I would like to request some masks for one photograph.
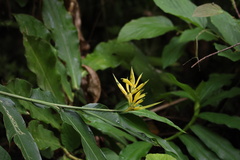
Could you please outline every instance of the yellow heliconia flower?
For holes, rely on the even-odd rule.
[[[141,106],[140,103],[142,103],[144,98],[145,98],[146,94],[142,92],[145,90],[143,88],[146,84],[148,81],[145,82],[138,85],[139,82],[142,76],[142,73],[137,79],[136,81],[135,77],[134,72],[132,68],[131,67],[130,75],[130,79],[126,78],[122,78],[122,82],[124,82],[126,86],[126,90],[122,85],[117,79],[115,76],[116,75],[113,75],[116,82],[119,88],[124,95],[128,101],[129,105],[128,109],[126,111],[138,110],[148,108],[158,104],[162,102],[160,102],[155,103],[145,106]]]

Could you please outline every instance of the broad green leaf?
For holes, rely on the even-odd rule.
[[[146,156],[147,152],[148,153],[152,146],[153,145],[147,142],[142,141],[138,141],[128,145],[121,151],[119,155],[120,159],[121,160],[138,160],[145,156]]]
[[[235,76],[231,74],[211,74],[209,77],[208,81],[204,82],[204,81],[200,83],[196,89],[196,91],[201,101],[204,102],[208,99],[212,99],[208,97],[210,97],[215,94],[217,94],[215,93],[224,86],[229,85],[231,83],[231,79]]]
[[[202,112],[204,113],[200,113],[198,117],[202,119],[204,119],[213,123],[219,124],[223,124],[229,127],[230,128],[235,128],[240,130],[240,117],[234,116],[230,116],[226,114],[219,113],[207,112]]]
[[[107,148],[102,148],[102,150],[104,154],[105,155],[107,160],[119,160],[119,156],[114,152],[111,150]]]
[[[240,52],[236,51],[234,52],[231,50],[226,50],[226,51],[218,53],[218,56],[221,56],[229,59],[234,62],[239,61],[240,59]],[[214,45],[217,50],[221,50],[228,47],[228,46],[223,45],[215,43],[214,44]]]
[[[48,148],[50,148],[51,151],[55,151],[55,150],[60,148],[61,146],[59,139],[55,136],[53,132],[45,128],[44,127],[40,122],[36,120],[31,120],[28,125],[28,129],[31,133],[32,134],[34,139],[38,146],[39,150],[44,150]]]
[[[24,45],[26,50],[26,54],[25,55],[27,59],[29,69],[36,74],[37,78],[38,84],[42,89],[50,91],[60,102],[64,102],[64,96],[62,90],[61,83],[61,79],[60,75],[56,69],[56,64],[57,58],[55,54],[56,54],[56,50],[47,42],[43,40],[34,38],[32,37],[25,36],[24,41]]]
[[[207,23],[207,19],[205,18],[196,17],[192,17],[192,15],[195,9],[196,9],[196,5],[194,4],[189,0],[154,0],[155,4],[161,9],[165,12],[176,16],[182,19],[188,23],[193,23],[193,24],[202,28],[205,28]]]
[[[223,38],[223,40],[231,45],[233,45],[240,42],[240,37],[238,36],[236,36],[240,34],[240,28],[239,21],[234,18],[233,16],[226,12],[223,12],[222,14],[210,17],[210,19],[212,23],[217,29],[217,31],[214,31],[218,33],[218,31]],[[240,50],[240,49],[239,45],[238,47],[234,47],[238,50]]]
[[[189,96],[190,98],[191,96],[191,100],[195,101],[199,101],[199,99],[195,91],[195,90],[192,89],[189,85],[179,82],[175,77],[175,76],[169,73],[165,74],[167,75],[167,80],[168,82],[176,85],[186,92]]]
[[[11,158],[7,151],[1,146],[0,147],[0,159],[3,160],[11,160]]]
[[[164,34],[170,31],[175,29],[175,28],[171,21],[167,18],[163,16],[156,16],[154,17],[144,17],[137,19],[131,21],[124,25],[120,32],[118,36],[118,41],[123,41],[138,40],[142,39],[153,38]]]
[[[223,13],[223,12],[222,8],[218,5],[214,3],[208,3],[201,5],[196,8],[193,14],[193,17],[207,17],[217,15]]]
[[[226,139],[220,136],[204,127],[199,125],[195,125],[191,127],[191,129],[201,140],[201,141],[207,145],[209,149],[216,153],[221,160],[238,160],[240,156],[240,151],[232,146],[232,144]]]
[[[102,152],[96,143],[92,133],[90,129],[84,122],[81,118],[76,112],[68,110],[61,110],[60,113],[63,121],[68,124],[72,126],[78,133],[81,137],[81,140],[84,152],[86,155],[87,159],[94,160],[105,160],[105,158]]]
[[[149,154],[146,156],[146,160],[175,160],[177,159],[171,156],[172,155],[164,154]]]
[[[169,43],[169,44],[166,45],[163,50],[162,56],[163,68],[165,68],[173,64],[185,53],[185,49],[187,42],[182,42],[180,41],[180,37],[173,37]]]
[[[114,68],[118,66],[125,60],[126,60],[130,61],[133,57],[136,52],[137,52],[137,48],[132,44],[127,42],[117,42],[116,40],[112,40],[114,41],[103,42],[97,45],[98,46],[94,49],[93,53],[87,55],[85,59],[83,59],[83,64],[89,66],[96,71],[97,70],[104,70],[111,67]]]
[[[183,142],[187,149],[190,155],[196,160],[215,160],[220,159],[212,152],[200,141],[196,138],[190,135],[186,134],[183,135],[179,136],[180,140]]]
[[[59,58],[63,60],[66,64],[67,72],[70,77],[71,77],[72,87],[74,89],[79,89],[81,78],[81,68],[80,59],[79,42],[76,29],[72,22],[72,18],[70,14],[66,10],[64,6],[63,1],[54,0],[48,1],[50,0],[44,0],[43,3],[42,14],[45,25],[51,30],[53,34],[53,38],[55,42],[58,53]]]
[[[37,160],[41,160],[41,157],[39,151],[35,142],[32,136],[28,131],[26,128],[25,122],[24,121],[20,114],[17,111],[14,106],[14,102],[9,99],[0,97],[0,111],[3,115],[3,119],[5,128],[6,128],[7,136],[9,143],[10,143],[13,137],[15,143],[21,151],[23,155],[23,157],[27,160],[33,160],[31,159]]]
[[[234,87],[229,90],[221,90],[215,94],[211,95],[211,98],[205,99],[207,100],[203,102],[201,106],[208,106],[206,105],[218,106],[218,105],[221,101],[222,100],[227,98],[231,98],[236,96],[240,94],[240,88]]]
[[[47,29],[43,24],[43,23],[32,16],[23,14],[17,14],[13,16],[16,18],[17,22],[19,25],[21,33],[28,36],[31,36],[44,39],[46,40],[50,40],[50,33]]]
[[[50,37],[50,33],[48,29],[44,26],[42,22],[31,16],[22,14],[16,14],[15,17],[20,27],[20,31],[25,35],[30,36],[41,38],[47,40],[49,43]],[[61,83],[65,92],[68,97],[70,101],[73,101],[73,97],[70,84],[67,80],[66,68],[65,67],[60,61],[57,61],[57,65],[56,68],[61,75]]]
[[[132,116],[134,115],[124,114],[119,114],[112,112],[89,111],[88,111],[86,109],[84,112],[102,120],[116,127],[118,127],[143,140],[151,143],[154,145],[158,145],[163,147],[166,151],[170,153],[174,156],[180,158],[178,159],[182,160],[176,151],[172,148],[168,142],[150,132],[145,125],[144,121],[138,117]],[[92,108],[99,108],[106,109],[107,107],[103,105],[95,103],[94,103],[83,106],[83,107]]]
[[[68,124],[64,123],[62,124],[61,133],[61,141],[65,148],[71,152],[73,151],[80,146],[81,142],[81,138],[77,131],[71,126]]]
[[[206,31],[201,28],[195,28],[193,29],[184,30],[180,36],[178,37],[173,37],[169,43],[165,46],[163,50],[162,57],[163,68],[165,68],[175,63],[185,52],[185,48],[189,41],[197,41],[201,40],[210,41],[216,39],[209,31]]]
[[[161,122],[165,123],[173,127],[182,132],[186,132],[184,131],[179,127],[173,123],[173,122],[166,118],[158,115],[154,112],[144,109],[140,110],[132,111],[128,112],[133,114],[141,117],[141,116],[145,117]]]

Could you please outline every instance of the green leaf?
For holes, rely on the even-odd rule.
[[[20,79],[16,78],[18,79],[15,79],[9,82],[6,87],[9,90],[5,90],[5,92],[8,92],[23,96],[27,97],[31,97],[30,96],[32,92],[32,85],[28,82],[24,80]],[[21,114],[28,114],[26,109],[23,104],[26,102],[24,101],[15,99],[11,99],[14,101],[16,107]]]
[[[192,17],[192,15],[195,9],[196,9],[196,5],[194,4],[189,0],[154,0],[155,4],[165,12],[176,16],[184,20],[188,23],[193,23],[193,24],[202,28],[205,28],[207,23],[207,19],[205,18],[196,17]]]
[[[29,0],[16,0],[17,3],[22,7],[26,6],[26,5],[28,1]]]
[[[43,23],[32,16],[23,14],[16,14],[14,16],[17,21],[17,22],[19,25],[21,33],[28,36],[31,36],[44,39],[46,40],[50,40],[50,33],[47,29],[43,24]]]
[[[40,122],[36,120],[33,120],[29,122],[28,127],[29,130],[33,136],[34,139],[37,144],[39,149],[42,150],[46,150],[44,149],[50,148],[51,151],[55,151],[55,150],[60,148],[61,146],[61,145],[58,138],[55,136],[53,132],[45,128],[44,127]]]
[[[189,158],[183,153],[181,149],[182,149],[182,146],[180,150],[180,146],[178,146],[174,143],[172,141],[170,142],[169,143],[174,150],[178,153],[179,158],[177,159],[185,160],[189,160]],[[167,152],[166,152],[167,154],[169,153]],[[171,155],[171,153],[168,154]]]
[[[235,76],[231,74],[211,74],[209,77],[208,81],[204,82],[204,81],[200,83],[196,89],[196,91],[201,101],[201,102],[205,102],[206,100],[210,99],[212,99],[208,97],[210,97],[215,94],[217,93],[215,92],[220,90],[223,86],[228,85],[231,83],[231,79]]]
[[[131,113],[135,115],[140,116],[146,117],[157,121],[165,123],[173,127],[182,132],[186,132],[184,131],[179,127],[173,123],[173,122],[166,118],[158,115],[154,112],[144,109],[141,110],[131,111],[127,113]]]
[[[102,148],[102,150],[104,154],[105,155],[107,160],[119,160],[119,156],[114,152],[111,150],[107,148]]]
[[[9,99],[0,97],[0,111],[3,115],[4,125],[6,129],[8,141],[10,142],[13,137],[15,143],[21,151],[23,155],[23,157],[27,160],[33,160],[31,159],[37,160],[41,160],[41,157],[39,151],[35,142],[32,136],[28,131],[26,128],[25,123],[23,119],[19,113],[17,111],[14,106],[14,102]]]
[[[129,144],[128,143],[127,140],[130,141],[135,142],[136,140],[136,138],[125,132],[107,123],[102,120],[91,115],[82,113],[81,115],[86,119],[86,123],[91,126],[95,128],[105,134],[111,137],[125,145]]]
[[[81,137],[81,140],[84,152],[86,155],[87,159],[96,160],[105,160],[105,158],[99,147],[97,146],[94,138],[92,132],[91,132],[89,127],[88,127],[77,113],[69,110],[64,110],[66,111],[61,110],[60,113],[63,121],[68,124],[72,126],[78,133]]]
[[[218,53],[218,56],[221,56],[229,59],[234,62],[239,61],[240,59],[240,52],[237,51],[227,50],[226,51]],[[214,44],[215,47],[218,51],[228,47],[228,46],[223,45],[215,43]]]
[[[197,41],[201,40],[210,41],[216,39],[211,33],[206,31],[201,28],[195,28],[193,29],[184,30],[180,36],[178,37],[173,37],[169,43],[165,46],[163,50],[162,57],[163,68],[165,68],[175,63],[185,52],[185,48],[189,41]]]
[[[69,103],[73,102],[74,93],[72,91],[71,85],[69,81],[68,82],[68,77],[66,71],[67,73],[65,66],[59,61],[57,61],[57,66],[56,66],[59,73],[62,73],[60,74],[61,78],[61,84],[64,91],[69,101]]]
[[[60,102],[64,102],[64,96],[62,90],[60,80],[61,82],[61,78],[60,75],[56,69],[56,63],[57,59],[55,55],[56,54],[56,50],[47,42],[40,39],[38,39],[31,37],[26,36],[24,39],[24,45],[26,50],[26,54],[25,55],[27,59],[29,69],[36,74],[38,82],[38,84],[42,89],[50,91]]]
[[[238,160],[240,156],[240,151],[232,146],[232,144],[226,139],[220,136],[204,127],[199,125],[195,125],[191,127],[191,129],[201,140],[203,142],[213,151],[219,156],[221,160]]]
[[[11,160],[11,158],[7,151],[1,146],[0,147],[0,159],[3,160]]]
[[[173,37],[169,43],[169,44],[166,45],[163,50],[162,57],[163,67],[164,69],[169,66],[176,62],[185,52],[185,49],[187,42],[182,42],[180,41],[180,37]]]
[[[66,10],[64,6],[63,1],[54,0],[48,1],[50,0],[44,0],[43,3],[43,8],[42,12],[43,20],[46,26],[51,30],[53,34],[53,38],[55,42],[58,53],[59,58],[63,60],[66,64],[67,72],[70,77],[71,77],[72,87],[74,89],[79,89],[81,78],[81,70],[79,46],[79,42],[76,28],[75,27],[72,22],[72,18],[70,14]]]
[[[168,82],[176,85],[182,89],[186,92],[185,94],[187,93],[189,98],[194,101],[199,101],[199,99],[195,91],[195,90],[192,89],[189,85],[179,82],[175,77],[175,76],[169,73],[166,73],[167,79]]]
[[[121,151],[119,155],[120,159],[121,160],[138,160],[145,156],[146,156],[147,152],[148,153],[152,146],[152,144],[142,141],[138,141],[128,145]]]
[[[235,35],[239,35],[240,33],[240,28],[239,21],[234,18],[233,16],[226,12],[223,12],[222,14],[210,17],[210,19],[212,23],[217,29],[215,32],[220,33],[220,34],[223,38],[223,40],[231,45],[233,45],[240,42],[240,37]],[[240,50],[240,49],[239,45],[238,47],[234,47],[238,50]],[[224,22],[224,26],[223,24]]]
[[[180,138],[180,139],[184,144],[186,146],[189,153],[192,157],[194,157],[195,160],[207,160],[212,159],[210,160],[215,160],[220,159],[212,152],[200,141],[196,138],[190,135],[184,134],[178,137]]]
[[[103,42],[97,45],[98,46],[94,49],[93,53],[87,55],[85,59],[83,59],[83,64],[89,66],[96,71],[97,70],[104,70],[111,67],[114,68],[120,65],[124,60],[128,60],[128,61],[133,58],[134,54],[137,52],[137,48],[132,44],[127,42],[117,42],[116,40],[112,40],[114,41]]]
[[[235,128],[240,130],[240,117],[234,116],[230,116],[226,114],[219,113],[207,112],[202,112],[204,113],[200,113],[198,117],[205,120],[209,121],[213,123],[219,124],[223,124],[229,127],[230,128]]]
[[[109,124],[113,125],[113,126],[121,128],[133,135],[143,140],[151,143],[154,145],[158,145],[163,147],[166,151],[170,153],[174,156],[179,158],[181,160],[181,159],[177,152],[172,148],[168,142],[150,132],[146,126],[145,125],[144,121],[138,117],[136,117],[131,114],[132,115],[126,114],[119,114],[111,112],[90,111],[85,110],[84,112],[102,120]],[[106,109],[107,107],[103,105],[95,103],[91,104],[89,104],[84,106],[84,107],[95,108],[99,108]]]
[[[65,148],[71,152],[73,151],[80,146],[81,142],[81,138],[77,131],[71,126],[65,123],[62,124],[61,133],[61,141]]]
[[[146,160],[175,160],[177,159],[167,154],[149,154],[146,156]]]
[[[234,97],[240,94],[240,88],[234,87],[229,90],[223,91],[225,90],[221,90],[215,94],[211,95],[211,98],[205,99],[207,100],[203,102],[201,106],[208,106],[206,105],[218,106],[218,105],[223,99],[230,98]]]
[[[35,105],[29,102],[21,100],[18,100],[21,105],[27,110],[29,111],[32,118],[39,120],[51,125],[53,127],[57,129],[60,129],[60,125],[61,121],[60,117],[58,114],[54,113],[52,109],[48,107],[42,105],[36,104]],[[11,93],[13,93],[17,94],[18,93],[23,96],[29,97],[30,90],[26,89],[28,88],[27,86],[29,83],[23,80],[16,80],[12,82],[7,86],[11,91],[15,91]],[[50,102],[56,102],[56,99],[52,96],[50,92],[46,91],[42,91],[39,89],[33,89],[33,91],[30,87],[32,93],[31,98],[37,99]],[[13,87],[14,89],[14,90],[12,89]],[[18,92],[16,91],[19,90]],[[24,89],[25,87],[25,91]]]
[[[208,17],[216,15],[223,13],[223,12],[222,8],[218,5],[214,3],[208,3],[201,5],[196,8],[193,14],[193,17]]]
[[[124,25],[120,32],[118,36],[118,41],[123,41],[138,40],[142,39],[153,38],[164,34],[170,31],[175,29],[175,28],[171,21],[167,18],[163,16],[156,16],[154,17],[144,17],[130,21],[130,22]]]

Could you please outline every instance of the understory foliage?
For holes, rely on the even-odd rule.
[[[45,159],[74,160],[82,159],[93,160],[159,160],[211,160],[215,159],[226,160],[238,160],[240,156],[240,116],[239,101],[240,89],[239,85],[240,35],[240,17],[237,7],[240,3],[235,1],[197,2],[193,0],[145,0],[121,1],[104,0],[97,2],[90,0],[83,1],[69,0],[44,0],[36,2],[25,0],[16,0],[9,2],[4,2],[2,6],[7,6],[3,11],[1,16],[1,56],[0,115],[0,160],[18,159],[35,160]]]

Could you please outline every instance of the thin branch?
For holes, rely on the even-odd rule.
[[[169,103],[164,104],[157,107],[153,109],[151,109],[151,111],[156,112],[162,110],[171,106],[179,103],[183,101],[187,100],[187,98],[181,98],[179,99],[178,99]]]
[[[217,54],[225,51],[235,47],[239,45],[240,45],[240,43],[236,43],[238,44],[235,44],[231,46],[218,51],[210,54],[202,58],[192,65],[191,68],[195,67],[195,66],[207,58]]]
[[[237,8],[237,6],[235,0],[231,0],[231,1],[236,13],[237,13],[238,17],[239,18],[240,18],[240,14]]]

